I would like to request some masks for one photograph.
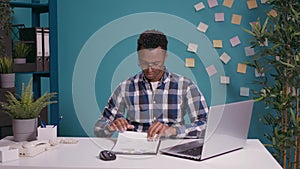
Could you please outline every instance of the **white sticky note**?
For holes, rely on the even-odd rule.
[[[230,84],[230,77],[228,76],[220,76],[220,83],[223,84]]]
[[[299,61],[300,59],[300,55],[296,55],[294,56],[296,61]]]
[[[261,3],[264,4],[268,1],[266,0],[261,0]]]
[[[292,93],[292,96],[296,96],[296,91],[297,91],[295,87],[293,87],[292,88],[290,87],[288,88],[288,91]],[[298,91],[300,91],[298,90]],[[300,93],[298,92],[298,93]]]
[[[220,57],[220,60],[225,64],[227,64],[231,59],[231,58],[228,54],[224,52]]]
[[[260,46],[266,46],[267,48],[268,44],[268,39],[266,37],[265,40],[263,43],[258,42],[260,43]]]
[[[247,56],[252,56],[256,53],[255,52],[254,48],[251,48],[251,46],[246,47],[244,49],[246,57]]]
[[[214,65],[211,65],[207,67],[206,66],[206,70],[209,76],[210,77],[217,73],[217,71]]]
[[[276,61],[280,61],[280,56],[275,56]]]
[[[240,96],[249,96],[249,93],[250,89],[246,87],[240,87]]]
[[[208,25],[202,22],[200,22],[197,28],[197,30],[198,30],[204,33],[207,31],[208,27]]]
[[[216,6],[218,6],[218,1],[216,0],[207,0],[209,7],[212,8]]]
[[[260,73],[256,70],[258,69],[255,69],[255,77],[261,77],[266,75],[264,73]],[[263,70],[263,69],[262,68],[262,70]]]
[[[203,2],[199,2],[199,3],[194,5],[194,7],[196,11],[200,11],[200,10],[205,8],[205,6]]]
[[[188,46],[187,51],[196,53],[198,48],[198,45],[193,43],[189,43]]]
[[[215,21],[218,22],[223,22],[224,20],[224,13],[215,13]]]
[[[230,42],[232,47],[234,47],[240,44],[241,42],[238,36],[236,36],[232,38],[231,37]]]

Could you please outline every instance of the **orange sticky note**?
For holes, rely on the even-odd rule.
[[[193,58],[186,58],[185,61],[185,66],[188,67],[195,67],[195,59]]]
[[[213,40],[213,47],[218,48],[222,48],[223,47],[222,44],[222,40]]]
[[[234,0],[224,0],[223,2],[223,6],[225,6],[229,8],[231,8],[233,4]]]
[[[245,74],[246,72],[247,66],[248,65],[239,63],[238,65],[237,72]]]
[[[241,24],[242,16],[241,15],[233,14],[232,17],[231,23],[234,24],[240,25]]]
[[[273,10],[269,11],[268,15],[271,15],[273,17],[277,17],[277,15],[278,15],[276,11],[272,9]]]
[[[253,9],[258,7],[256,0],[247,0],[248,9]]]

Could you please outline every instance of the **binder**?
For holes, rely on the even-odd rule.
[[[50,41],[49,32],[50,34],[49,28],[43,28],[43,67],[45,72],[49,72],[49,67],[50,65],[49,66],[50,56]]]
[[[27,63],[36,63],[36,71],[39,72],[43,72],[43,33],[43,29],[39,27],[36,27],[32,28],[21,28],[19,31],[19,35],[20,39],[31,46],[31,51],[27,57],[27,59],[26,57]]]

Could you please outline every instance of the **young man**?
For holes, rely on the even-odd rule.
[[[139,65],[142,71],[134,76],[120,83],[114,91],[109,99],[108,103],[99,119],[95,125],[94,132],[96,136],[101,137],[110,136],[116,131],[133,130],[139,132],[147,132],[149,140],[160,136],[180,138],[189,137],[198,137],[203,135],[206,127],[208,108],[204,97],[196,85],[190,80],[185,77],[174,73],[168,72],[164,64],[168,56],[167,49],[167,37],[161,32],[154,30],[147,30],[140,35],[137,44],[137,48]],[[185,113],[189,115],[190,123],[186,124],[184,118]]]

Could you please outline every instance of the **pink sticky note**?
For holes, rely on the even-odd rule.
[[[217,71],[214,65],[211,65],[207,67],[206,66],[206,70],[209,76],[210,77],[217,73]]]
[[[230,44],[231,42],[232,47],[234,47],[240,44],[241,43],[239,38],[240,37],[236,36],[230,39]]]
[[[215,20],[216,22],[220,22],[224,21],[224,13],[215,13]]]
[[[255,52],[254,48],[251,48],[251,46],[246,47],[244,49],[246,57],[247,56],[252,56],[256,53]]]
[[[218,6],[218,1],[216,0],[207,0],[209,7],[210,8],[214,8],[212,7]]]

